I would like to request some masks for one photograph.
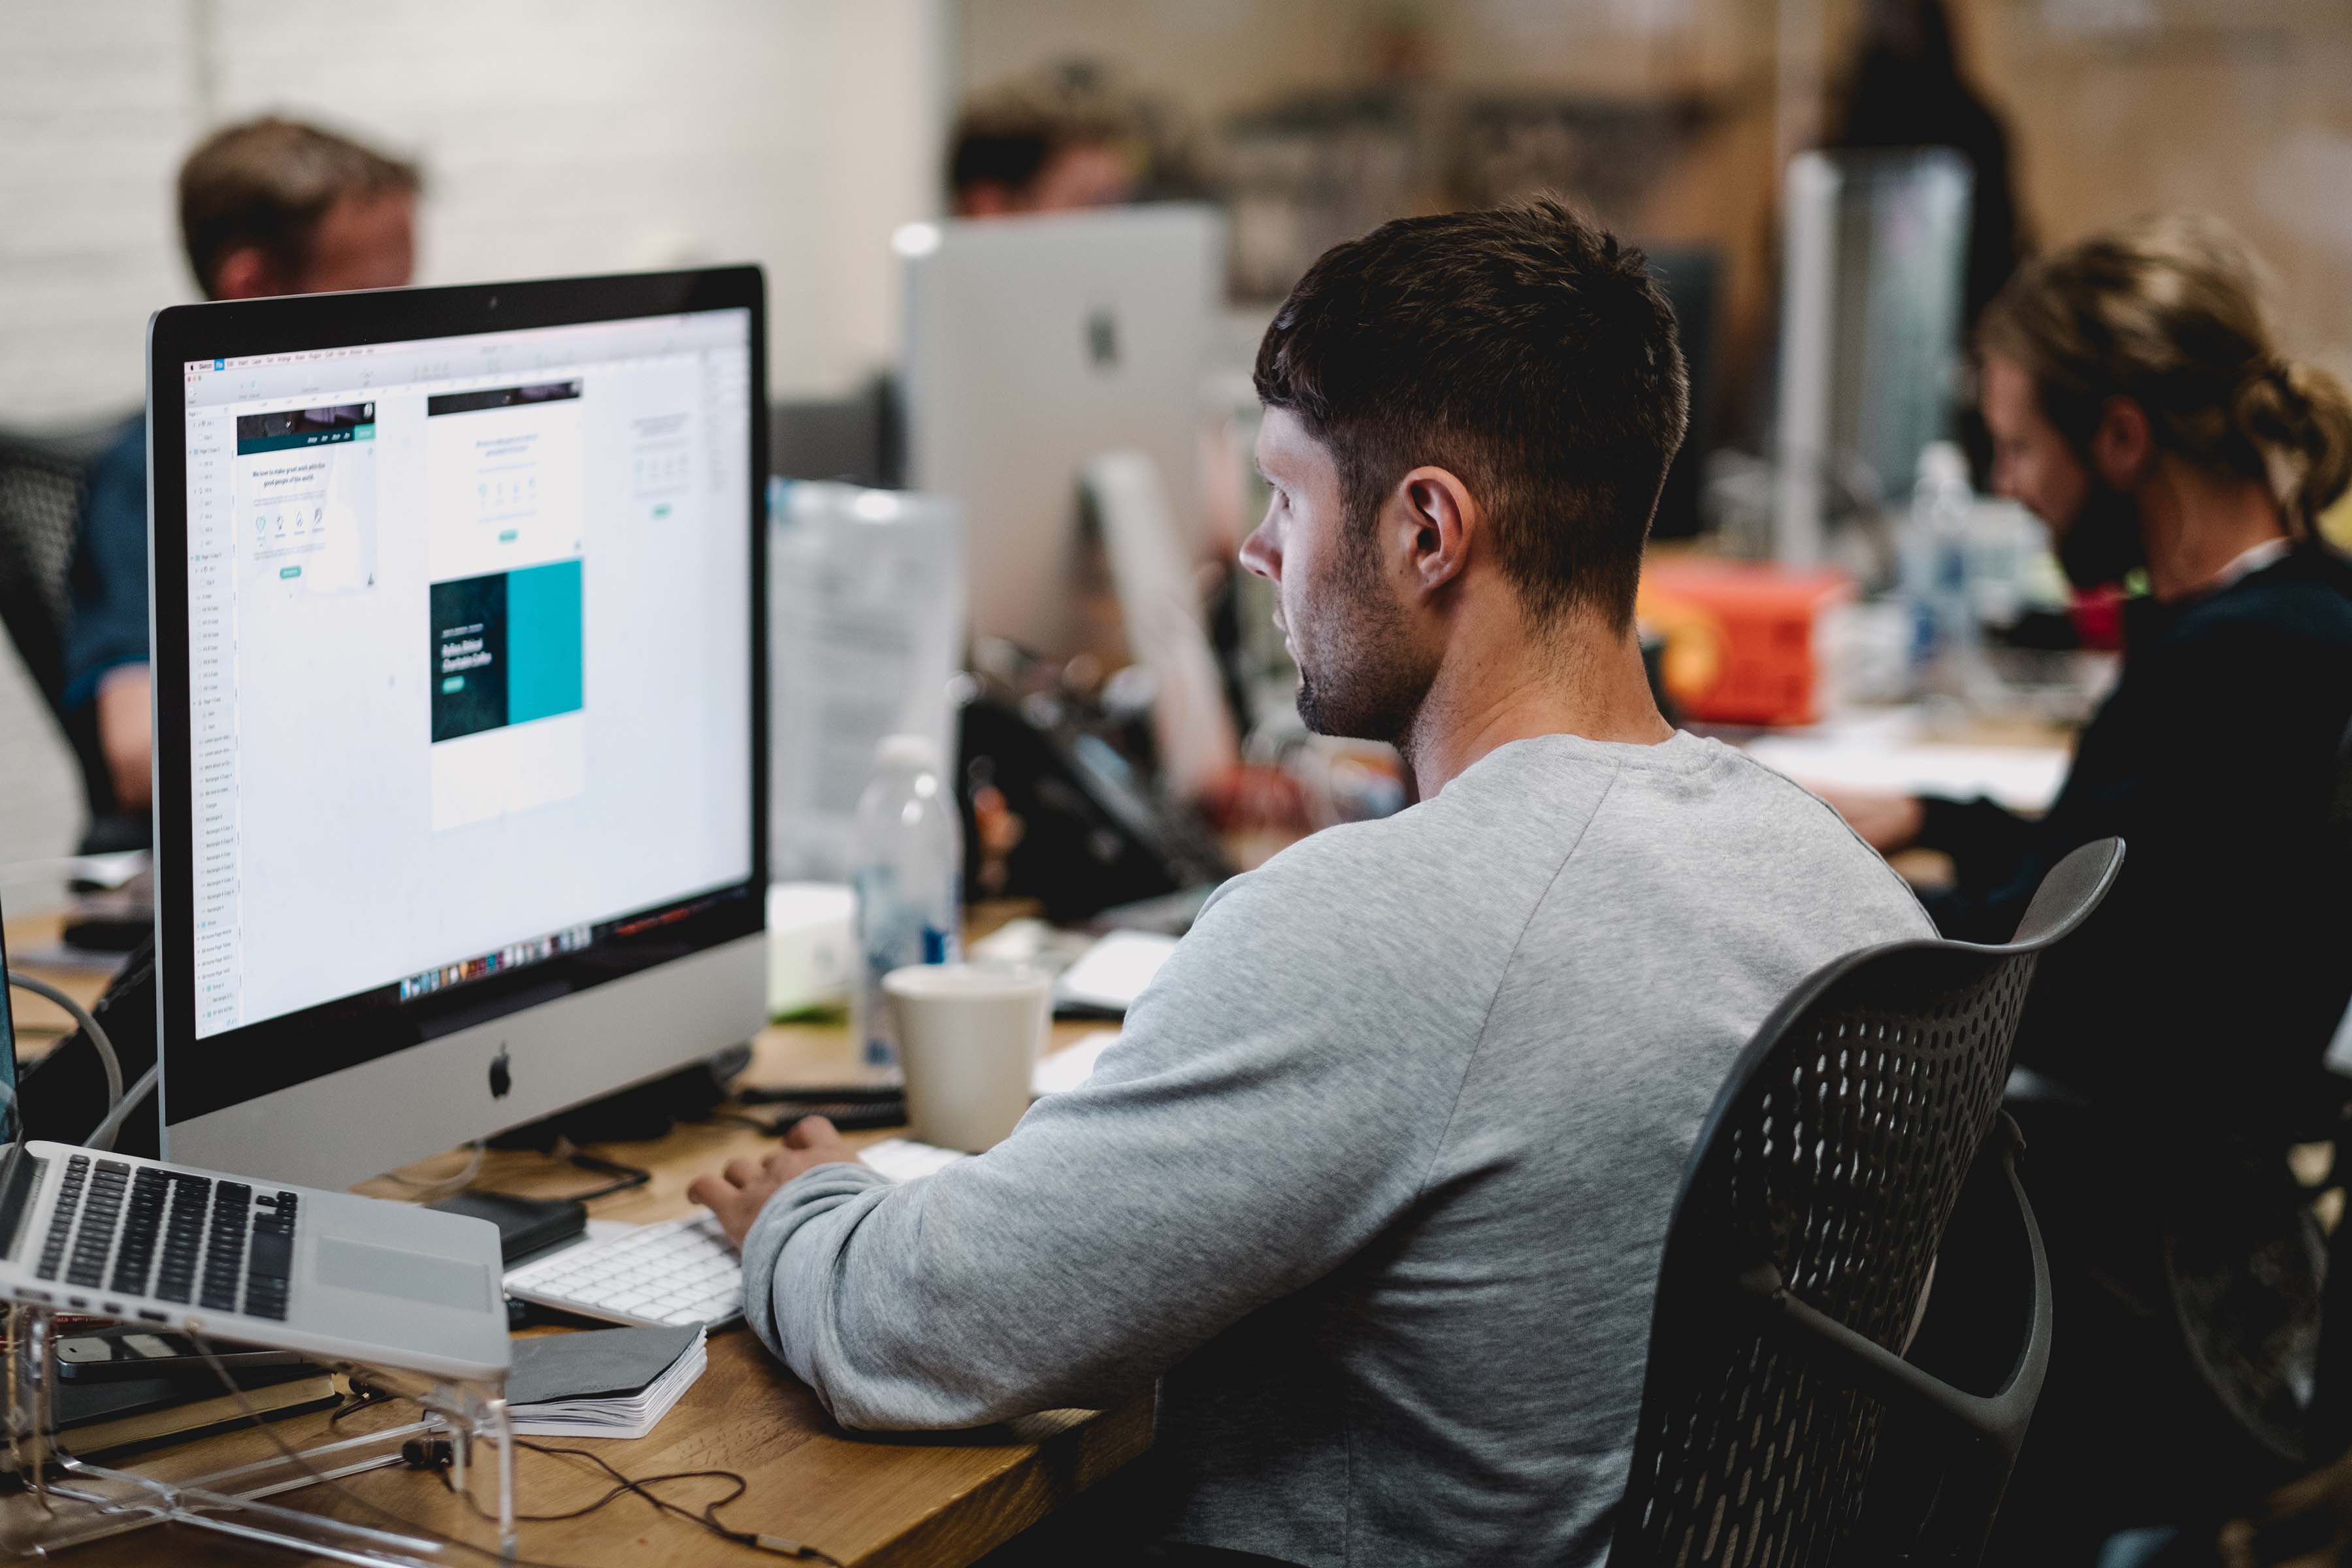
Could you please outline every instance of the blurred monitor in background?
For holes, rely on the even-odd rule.
[[[1949,434],[1962,363],[1963,273],[1971,192],[1967,163],[1946,148],[1805,153],[1791,160],[1785,188],[1781,338],[1779,374],[1774,556],[1785,565],[1806,570],[1822,563],[1830,525],[1849,515],[1870,515],[1909,489],[1924,448]]]
[[[1946,0],[1866,0],[1854,50],[1833,100],[1824,149],[1835,153],[1864,153],[1927,148],[1947,148],[1966,164],[1971,177],[1960,292],[1960,338],[1972,334],[1984,310],[2032,248],[2030,227],[2018,196],[2009,131],[2001,114],[1961,69]],[[1991,478],[1992,440],[1971,395],[1954,399],[1950,426],[1969,457],[1973,480],[1982,489]],[[1908,472],[1878,476],[1886,484],[1901,486],[1913,477]]]
[[[1220,302],[1226,226],[1213,207],[1160,203],[1120,212],[1069,213],[907,226],[894,241],[908,270],[906,345],[900,377],[910,487],[956,499],[965,510],[971,575],[971,631],[1052,658],[1110,649],[1093,616],[1081,482],[1091,464],[1113,451],[1140,451],[1150,458],[1177,558],[1190,563],[1200,541],[1199,446],[1203,418],[1202,379]]]
[[[182,232],[192,272],[206,298],[215,300],[406,286],[415,269],[416,206],[423,181],[417,165],[313,125],[269,116],[220,129],[198,145],[181,169],[178,191]],[[144,416],[131,419],[93,465],[70,580],[70,610],[64,650],[68,710],[92,704],[114,805],[113,820],[95,825],[90,848],[122,848],[147,841],[152,752],[148,637],[147,458]]]

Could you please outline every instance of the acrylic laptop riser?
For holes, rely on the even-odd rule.
[[[19,1494],[0,1499],[0,1554],[43,1558],[74,1546],[168,1521],[285,1547],[347,1564],[425,1567],[480,1555],[446,1537],[358,1507],[350,1520],[287,1508],[267,1499],[404,1461],[403,1446],[412,1440],[446,1440],[451,1446],[450,1485],[473,1501],[483,1522],[496,1521],[499,1552],[516,1555],[514,1450],[502,1384],[436,1382],[388,1369],[362,1368],[371,1384],[407,1396],[425,1411],[423,1418],[303,1448],[284,1442],[274,1426],[261,1426],[268,1449],[258,1460],[202,1471],[209,1445],[201,1443],[126,1459],[119,1467],[80,1461],[53,1444],[55,1316],[47,1308],[7,1306],[5,1366],[7,1465],[23,1483]]]

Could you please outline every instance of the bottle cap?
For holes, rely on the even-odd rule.
[[[1944,439],[1928,442],[1920,451],[1917,465],[1917,477],[1920,480],[1944,484],[1967,484],[1969,477],[1967,458],[1958,444]]]
[[[884,738],[877,750],[877,765],[882,768],[940,773],[941,764],[939,748],[930,736],[913,733],[895,733]]]

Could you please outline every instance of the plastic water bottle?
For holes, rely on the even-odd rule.
[[[959,885],[962,862],[959,808],[945,781],[939,748],[928,735],[893,734],[878,747],[877,773],[859,802],[854,837],[856,916],[862,966],[853,995],[853,1029],[866,1064],[895,1067],[898,1058],[895,1033],[882,987],[883,977],[899,966],[955,962],[961,955]]]
[[[1900,583],[1911,616],[1910,665],[1914,689],[1921,694],[1960,696],[1966,693],[1970,668],[1978,655],[1980,633],[1969,582],[1971,521],[1976,501],[1968,480],[1965,457],[1955,444],[1937,440],[1922,448],[1901,554]]]

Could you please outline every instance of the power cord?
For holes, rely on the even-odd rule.
[[[160,1062],[149,1068],[131,1088],[123,1099],[110,1110],[87,1142],[89,1146],[103,1151],[110,1151],[121,1127],[154,1089],[159,1079]]]
[[[387,1179],[414,1193],[438,1196],[464,1189],[478,1175],[487,1159],[487,1143],[478,1139],[469,1143],[470,1156],[465,1167],[454,1176],[421,1181],[404,1176],[396,1172],[387,1173]]]
[[[584,1203],[646,1185],[652,1181],[652,1171],[609,1160],[574,1148],[565,1150],[570,1163],[578,1168],[614,1178],[606,1184],[583,1193],[567,1194],[571,1200]]]
[[[573,1149],[560,1146],[551,1152],[574,1166],[614,1178],[606,1184],[581,1194],[566,1194],[552,1201],[587,1202],[648,1184],[652,1179],[651,1171],[614,1162]],[[422,1181],[394,1173],[387,1173],[390,1180],[412,1192],[438,1196],[467,1188],[480,1173],[487,1159],[488,1145],[478,1139],[470,1145],[471,1156],[463,1170],[449,1177]]]
[[[43,997],[64,1009],[88,1038],[100,1057],[109,1092],[109,1110],[89,1141],[89,1147],[110,1151],[113,1139],[134,1101],[126,1103],[124,1084],[119,1055],[105,1030],[80,1003],[59,988],[37,978],[12,969],[5,972],[8,984]],[[155,1074],[152,1071],[141,1079],[141,1097],[152,1088]]]
[[[723,1469],[701,1469],[629,1478],[593,1451],[536,1443],[517,1437],[517,1447],[544,1455],[582,1459],[602,1470],[614,1483],[600,1499],[576,1509],[558,1513],[517,1516],[518,1521],[544,1522],[570,1521],[595,1513],[623,1496],[635,1494],[660,1511],[680,1517],[728,1541],[757,1550],[840,1566],[837,1560],[808,1544],[769,1534],[733,1529],[718,1517],[718,1510],[740,1500],[751,1489],[749,1480],[738,1472]],[[695,1479],[720,1479],[731,1483],[732,1490],[694,1510],[668,1500],[648,1489],[660,1483]],[[495,1519],[472,1495],[458,1490],[450,1478],[448,1461],[437,1452],[425,1456],[425,1467],[440,1471],[446,1489],[461,1498],[479,1518]],[[445,1450],[449,1447],[445,1440],[435,1447]]]
[[[544,1516],[517,1515],[517,1522],[577,1518],[608,1505],[620,1496],[634,1491],[662,1511],[676,1514],[731,1542],[775,1555],[844,1568],[837,1559],[807,1543],[762,1532],[734,1530],[715,1518],[717,1509],[740,1500],[751,1489],[748,1479],[736,1472],[720,1470],[680,1472],[632,1480],[599,1457],[583,1450],[555,1448],[515,1437],[516,1447],[552,1456],[577,1455],[601,1468],[618,1483],[594,1504],[571,1513]],[[571,1565],[512,1555],[417,1522],[359,1495],[339,1478],[323,1475],[289,1444],[248,1398],[205,1336],[190,1332],[187,1337],[239,1407],[241,1414],[268,1437],[285,1460],[310,1479],[389,1524],[511,1568],[574,1568]],[[673,1479],[722,1478],[734,1482],[737,1489],[697,1512],[661,1498],[645,1488]],[[493,1519],[470,1494],[457,1492],[446,1472],[455,1455],[446,1438],[404,1445],[404,1459],[411,1468],[443,1471],[444,1484],[480,1517]],[[364,1384],[354,1384],[354,1399],[330,1417],[330,1425],[362,1407],[415,1396]]]

